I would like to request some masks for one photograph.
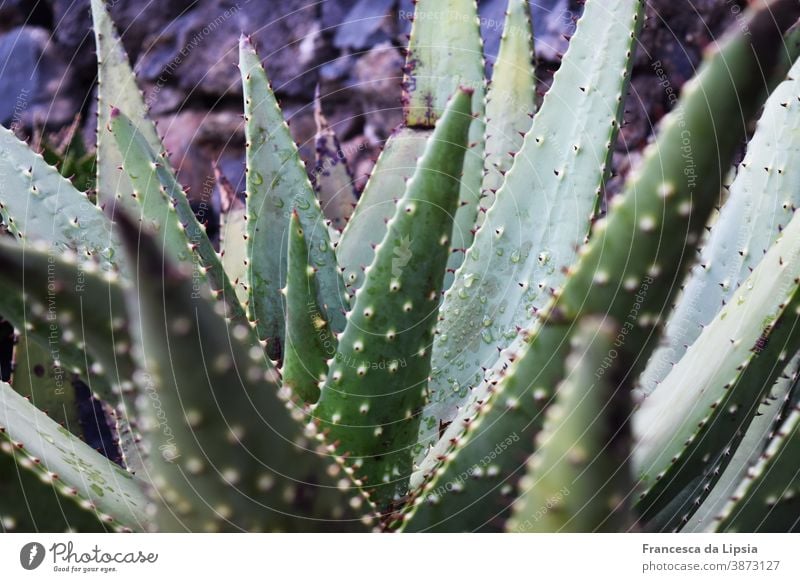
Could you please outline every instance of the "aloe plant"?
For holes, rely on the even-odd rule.
[[[221,216],[218,248],[197,222],[147,114],[130,65],[102,0],[91,0],[99,68],[96,201],[6,129],[0,130],[0,220],[0,317],[16,326],[11,382],[0,383],[0,523],[4,531],[637,531],[797,531],[798,362],[800,303],[800,101],[800,69],[796,1],[773,0],[750,9],[747,22],[710,47],[700,68],[605,216],[599,209],[643,15],[641,0],[587,0],[568,50],[538,110],[528,3],[509,0],[504,32],[491,79],[486,79],[474,0],[418,0],[404,72],[404,122],[389,139],[360,198],[317,97],[317,160],[310,177],[301,161],[256,48],[245,36],[239,45],[247,155],[246,197],[240,198],[218,170]],[[86,384],[113,427],[120,459],[88,446],[70,387]],[[737,150],[760,111],[744,160],[730,173]]]

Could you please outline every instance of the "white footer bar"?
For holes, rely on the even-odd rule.
[[[137,535],[49,534],[0,534],[0,578],[4,581],[87,579],[139,582],[153,575],[153,580],[167,580],[166,576],[201,575],[204,581],[219,575],[221,582],[248,580],[304,581],[318,579],[326,582],[446,580],[495,582],[509,579],[628,580],[712,580],[800,581],[800,535],[699,534],[689,535],[617,534],[493,535],[461,534],[370,535],[276,534],[141,534]]]

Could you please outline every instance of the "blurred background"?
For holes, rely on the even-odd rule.
[[[243,32],[253,35],[305,160],[312,162],[315,127],[312,104],[317,84],[322,92],[324,112],[337,132],[354,175],[356,189],[360,191],[386,137],[401,120],[400,87],[403,50],[411,24],[413,0],[107,0],[139,78],[139,82],[182,181],[195,196],[213,180],[212,161],[217,161],[236,188],[242,189],[244,145],[239,71],[236,67],[238,36]],[[95,59],[88,0],[0,0],[0,122],[41,147],[41,136],[61,131],[48,141],[57,144],[75,138],[91,152],[95,129]],[[613,161],[616,174],[624,174],[669,106],[668,96],[652,65],[658,61],[675,91],[692,75],[703,49],[733,21],[747,0],[649,0],[647,25],[642,34],[623,128]],[[582,8],[580,0],[531,0],[541,94],[546,89]],[[479,0],[482,27],[488,66],[490,70],[502,30],[506,0]],[[607,185],[613,193],[619,178]]]

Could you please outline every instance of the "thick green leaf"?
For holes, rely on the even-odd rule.
[[[425,412],[419,441],[428,442],[436,438],[439,424],[449,422],[475,397],[472,389],[484,380],[483,370],[495,364],[499,351],[511,345],[518,336],[518,328],[530,326],[538,309],[544,307],[551,297],[551,289],[561,287],[566,276],[564,270],[576,260],[576,249],[587,235],[605,171],[611,145],[619,123],[635,35],[641,20],[642,3],[638,0],[588,1],[568,50],[518,155],[464,262],[444,300],[433,356],[432,400]]]
[[[59,492],[60,483],[54,483],[39,471],[31,471],[32,464],[23,452],[18,452],[10,443],[3,441],[0,445],[0,533],[46,532],[55,533],[71,531],[86,532],[103,532],[110,528],[99,519],[95,512],[88,510]]]
[[[109,131],[111,120],[112,108],[117,108],[125,113],[143,136],[150,148],[156,152],[162,152],[162,146],[154,124],[147,117],[147,109],[139,89],[126,52],[107,10],[105,0],[91,0],[91,7],[98,65],[97,114],[97,203],[103,205],[121,203],[127,207],[135,209],[136,205],[131,196],[135,189],[122,167],[126,157]],[[168,166],[168,161],[162,158],[161,162]]]
[[[322,110],[321,100],[318,93],[315,102],[315,118],[317,127],[316,142],[316,163],[313,174],[314,187],[324,214],[336,231],[343,231],[358,201],[355,190],[353,177],[335,131],[330,126]]]
[[[593,313],[609,315],[621,322],[620,336],[615,340],[615,349],[634,358],[638,349],[646,355],[652,347],[652,326],[658,321],[655,315],[669,303],[675,285],[693,252],[693,247],[719,192],[719,185],[746,127],[731,124],[730,120],[751,117],[766,97],[761,90],[764,72],[772,69],[782,29],[797,17],[793,3],[780,1],[751,17],[747,31],[736,30],[704,66],[698,78],[693,80],[678,109],[665,120],[663,131],[607,220],[597,224],[590,243],[563,288],[550,308],[539,312],[539,318],[515,343],[472,394],[473,405],[464,406],[455,422],[433,422],[441,437],[415,473],[412,484],[426,491],[442,491],[436,505],[419,503],[406,528],[447,530],[500,529],[507,507],[506,495],[513,494],[520,466],[531,452],[532,437],[539,430],[538,403],[564,377],[560,362],[578,316]],[[526,435],[510,445],[508,452],[494,459],[495,471],[467,484],[459,495],[440,489],[484,458],[503,439],[512,434]],[[693,155],[691,178],[684,173],[688,166],[681,150],[686,135]],[[683,240],[688,236],[689,251],[680,245],[663,245],[665,238]],[[685,199],[690,196],[693,202],[691,221],[687,222]],[[725,126],[728,131],[715,134],[714,127]],[[654,215],[662,218],[661,222],[651,222]]]
[[[618,330],[613,326],[600,320],[589,319],[582,322],[572,341],[572,350],[566,362],[565,378],[556,390],[554,404],[546,410],[543,428],[536,439],[537,449],[528,464],[528,473],[520,482],[520,496],[513,504],[513,515],[507,525],[508,531],[549,533],[556,532],[614,532],[627,530],[633,523],[629,497],[633,488],[627,460],[630,454],[630,436],[627,423],[630,411],[630,395],[627,388],[617,383],[620,366],[618,361],[606,364],[612,357],[613,343]]]
[[[783,533],[800,531],[800,469],[797,462],[800,457],[800,407],[796,407],[777,430],[761,459],[749,468],[746,477],[731,498],[730,502],[717,517],[716,531],[752,533],[762,533],[766,532]]]
[[[21,246],[0,242],[0,271],[6,276],[0,277],[0,310],[28,339],[37,342],[53,362],[54,382],[70,391],[69,381],[76,375],[85,381],[96,396],[116,409],[117,429],[127,468],[138,473],[144,466],[136,443],[136,421],[131,404],[136,397],[133,380],[137,367],[133,359],[123,292],[124,282],[113,272],[101,272],[95,263],[77,260],[76,256],[62,253],[55,257],[50,247]]]
[[[144,136],[124,113],[115,109],[111,117],[111,128],[120,151],[124,154],[123,168],[127,173],[134,190],[132,195],[139,203],[140,207],[129,212],[141,217],[148,227],[157,232],[162,239],[170,257],[182,263],[191,264],[193,271],[193,278],[198,285],[206,279],[209,283],[215,298],[222,300],[227,308],[226,316],[236,323],[247,323],[247,318],[244,310],[217,254],[202,225],[197,221],[186,195],[169,166],[164,164],[161,157],[151,148]]]
[[[74,388],[72,384],[73,374],[66,372],[61,365],[54,362],[50,351],[37,343],[23,331],[18,338],[14,355],[14,373],[10,384],[16,392],[29,400],[34,406],[43,411],[53,420],[80,438],[82,434]]]
[[[150,529],[150,521],[147,513],[148,503],[142,491],[142,486],[134,476],[98,453],[37,409],[5,383],[0,383],[0,438],[14,446],[17,461],[37,473],[43,479],[52,484],[63,494],[73,499],[87,509],[95,512],[99,519],[115,529],[140,531]]]
[[[530,130],[536,109],[536,82],[534,65],[533,40],[529,2],[525,0],[509,0],[504,29],[497,58],[494,65],[492,79],[488,89],[486,107],[485,162],[480,205],[482,210],[478,217],[478,225],[483,224],[485,213],[494,203],[496,192],[502,185],[516,155],[522,147],[524,135]]]
[[[739,286],[763,257],[766,251],[789,221],[795,208],[800,206],[800,99],[800,61],[789,72],[787,79],[777,87],[768,100],[753,137],[748,145],[747,153],[730,188],[730,194],[712,228],[711,233],[666,325],[664,343],[652,356],[640,380],[641,388],[645,394],[651,393],[700,334],[703,329],[736,293]]]
[[[206,284],[197,292],[190,273],[174,265],[158,246],[157,240],[120,214],[118,221],[135,277],[136,287],[129,292],[128,299],[136,332],[135,351],[141,361],[142,372],[136,377],[145,397],[138,400],[138,414],[144,419],[142,429],[143,446],[148,453],[148,473],[152,478],[151,498],[168,504],[155,517],[162,531],[305,531],[355,529],[361,524],[349,514],[346,493],[338,490],[326,468],[325,457],[316,453],[293,416],[303,418],[302,409],[279,394],[278,375],[258,343],[251,343],[247,324],[228,325]]]
[[[546,408],[550,404],[555,388],[565,375],[564,363],[569,354],[569,341],[565,341],[566,329],[559,333],[542,334],[528,347],[530,355],[482,387],[484,393],[465,409],[455,421],[438,425],[439,439],[412,476],[411,487],[413,493],[409,512],[405,514],[403,529],[410,532],[430,531],[445,532],[488,531],[497,532],[504,531],[505,522],[516,493],[516,485],[525,472],[527,459],[532,452],[535,437],[541,429]]]
[[[332,334],[317,302],[316,270],[309,265],[309,254],[304,234],[297,215],[293,212],[290,224],[288,248],[288,268],[287,285],[284,291],[286,302],[286,320],[287,324],[282,373],[283,384],[289,388],[301,401],[314,404],[319,398],[320,392],[319,384],[323,382],[328,368],[327,361],[336,354],[337,338]]]
[[[682,525],[718,479],[758,409],[759,404],[785,367],[787,355],[796,353],[800,347],[800,328],[797,311],[800,306],[800,215],[796,214],[779,239],[714,320],[708,325],[655,391],[642,402],[635,416],[633,425],[637,441],[633,459],[642,494],[638,503],[639,509],[652,528],[667,529]],[[678,492],[689,486],[691,495],[684,503],[669,505]]]
[[[48,241],[57,251],[72,250],[94,257],[106,264],[114,261],[113,252],[117,242],[111,237],[108,221],[101,211],[54,168],[48,165],[40,155],[34,152],[8,129],[0,126],[0,174],[3,178],[0,188],[0,223],[6,225],[10,233],[19,239]]]
[[[339,332],[344,329],[346,297],[326,224],[318,201],[260,60],[249,39],[243,36],[240,41],[240,66],[243,82],[245,120],[247,176],[246,181],[247,194],[248,268],[249,314],[255,322],[260,339],[267,341],[267,353],[275,360],[282,354],[285,320],[279,291],[285,285],[289,218],[292,210],[296,210],[309,242],[310,264],[318,269],[319,303],[333,330]]]
[[[375,253],[374,249],[381,241],[386,233],[388,221],[394,216],[398,200],[402,198],[409,180],[416,170],[419,157],[423,154],[432,132],[427,130],[399,128],[387,141],[354,211],[343,232],[336,249],[337,259],[343,274],[344,281],[351,293],[363,285],[365,269],[371,264]]]
[[[757,462],[764,452],[775,430],[785,420],[784,413],[792,393],[798,390],[798,366],[800,366],[800,357],[795,356],[763,402],[759,406],[758,413],[751,423],[726,468],[704,502],[691,517],[689,521],[680,531],[689,533],[707,531],[711,529],[715,519],[727,505],[738,487],[746,477],[748,469]]]
[[[465,251],[472,243],[477,218],[484,164],[484,133],[485,83],[483,49],[478,16],[477,2],[473,0],[419,0],[415,3],[414,20],[409,41],[404,78],[404,114],[406,127],[429,130],[442,115],[448,102],[460,86],[473,90],[472,110],[476,117],[470,128],[467,151],[463,164],[458,208],[454,220],[451,248],[453,252],[449,259],[444,288],[449,288],[453,279],[453,274],[463,261]]]
[[[74,373],[85,379],[94,393],[104,400],[116,405],[122,392],[131,387],[131,379],[135,370],[129,355],[130,344],[125,326],[126,317],[119,276],[111,272],[101,272],[96,263],[79,260],[74,254],[62,253],[55,254],[49,246],[23,246],[0,242],[0,270],[4,275],[0,280],[0,312],[29,338],[33,339],[51,354],[51,358],[57,362],[66,378]]]
[[[245,283],[247,272],[247,233],[246,204],[239,197],[231,184],[218,167],[214,165],[215,176],[220,193],[220,258],[225,271],[241,303],[246,304],[249,296]]]
[[[465,87],[476,92],[473,103],[483,99],[484,81],[482,41],[480,36],[477,3],[473,0],[420,0],[415,3],[414,19],[408,47],[404,80],[404,112],[406,126],[432,128],[444,113],[449,101],[459,87]]]
[[[430,350],[448,254],[454,212],[458,202],[458,173],[463,161],[471,115],[470,109],[471,93],[459,90],[445,116],[440,120],[384,238],[366,275],[364,286],[356,293],[354,306],[334,357],[319,402],[312,411],[318,430],[384,520],[391,519],[393,511],[401,506],[411,472],[412,447],[415,443],[430,367]]]
[[[30,467],[30,462],[23,452],[17,452],[9,442],[3,442],[0,447],[0,532],[59,532],[64,531],[101,532],[107,529],[92,511],[88,511],[60,494],[58,486],[37,474],[17,465],[15,459]],[[74,391],[65,371],[52,361],[49,351],[21,333],[14,351],[14,373],[12,384],[14,390],[47,414],[55,422],[78,437],[82,434]]]

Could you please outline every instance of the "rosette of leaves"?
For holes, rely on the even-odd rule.
[[[491,80],[486,78],[475,2],[418,0],[404,75],[404,122],[387,142],[358,200],[335,134],[318,110],[317,161],[309,179],[258,54],[248,37],[240,40],[247,170],[245,197],[221,183],[221,240],[216,247],[196,219],[146,112],[134,75],[102,0],[91,0],[99,66],[96,201],[8,130],[0,130],[0,217],[7,235],[0,244],[0,315],[16,329],[0,338],[16,363],[0,385],[0,523],[5,530],[264,531],[607,531],[648,530],[792,531],[797,529],[797,374],[800,220],[794,212],[800,191],[800,112],[796,1],[754,2],[745,23],[709,47],[704,62],[605,216],[599,210],[643,14],[640,0],[587,0],[562,62],[538,109],[529,4],[511,0]],[[91,448],[70,387],[77,381],[91,390],[95,422],[110,424],[121,457]],[[737,149],[748,138],[747,154],[731,174]]]

